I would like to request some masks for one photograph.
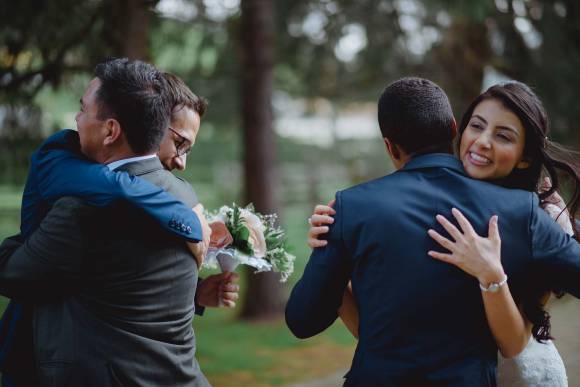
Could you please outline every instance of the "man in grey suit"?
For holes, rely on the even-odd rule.
[[[195,95],[181,79],[173,74],[166,72],[162,74],[168,83],[173,105],[171,110],[170,125],[160,145],[157,155],[164,168],[169,171],[178,170],[185,171],[187,157],[195,143],[200,127],[202,118],[207,108],[207,101]],[[196,294],[196,314],[202,315],[205,307],[235,307],[238,296],[239,287],[236,283],[240,277],[237,273],[227,272],[218,274],[210,275],[203,279],[199,278]]]
[[[104,209],[92,207],[73,197],[65,197],[58,200],[34,233],[22,245],[16,240],[6,240],[0,260],[0,293],[10,296],[35,302],[33,323],[34,351],[40,386],[103,386],[136,385],[207,386],[208,382],[200,370],[195,357],[195,338],[191,324],[193,316],[198,267],[186,245],[175,237],[160,231],[156,223],[131,207],[118,205]],[[112,170],[123,170],[143,178],[163,188],[191,207],[198,203],[191,186],[165,170],[155,154],[169,121],[170,102],[165,81],[161,73],[152,66],[142,62],[119,59],[100,64],[81,101],[81,110],[76,117],[82,151],[88,158],[107,165]]]

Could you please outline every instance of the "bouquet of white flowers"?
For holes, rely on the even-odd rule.
[[[215,268],[219,265],[222,271],[232,271],[241,263],[255,268],[256,272],[269,271],[279,272],[281,276],[281,282],[285,282],[293,271],[295,256],[288,252],[286,237],[284,231],[275,225],[277,218],[277,214],[263,215],[255,211],[251,204],[242,209],[234,203],[232,207],[222,206],[217,213],[208,216],[210,226],[212,230],[210,245],[204,265],[211,268]]]

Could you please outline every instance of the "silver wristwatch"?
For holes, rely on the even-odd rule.
[[[501,287],[507,283],[508,278],[507,274],[504,274],[504,278],[499,282],[495,283],[490,283],[488,287],[484,287],[480,282],[479,286],[482,292],[489,292],[493,293],[497,292],[500,288]]]

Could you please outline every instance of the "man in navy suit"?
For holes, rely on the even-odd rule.
[[[347,283],[351,281],[359,312],[359,341],[350,371],[346,376],[345,386],[496,386],[497,347],[488,326],[477,279],[466,274],[454,266],[432,259],[427,252],[438,248],[426,231],[432,229],[444,232],[436,220],[437,213],[451,218],[451,208],[457,208],[468,218],[479,235],[486,235],[490,217],[500,213],[503,265],[515,295],[531,272],[541,271],[546,282],[580,297],[580,248],[539,206],[537,196],[531,192],[507,189],[467,177],[460,162],[452,155],[452,141],[456,134],[456,126],[447,96],[437,85],[424,79],[406,78],[387,86],[379,102],[379,123],[388,152],[397,170],[393,174],[340,191],[336,194],[335,219],[327,236],[328,245],[314,250],[302,277],[294,287],[286,308],[286,323],[298,338],[307,338],[322,332],[335,321]],[[486,285],[501,282],[502,278],[489,278]]]

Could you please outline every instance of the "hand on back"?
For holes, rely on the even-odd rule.
[[[336,201],[332,200],[326,205],[316,205],[313,214],[309,219],[310,228],[307,234],[307,243],[312,248],[325,247],[328,241],[324,240],[318,238],[322,235],[328,233],[329,229],[328,225],[332,224],[335,220],[332,216],[336,214],[336,212],[332,207]]]
[[[205,217],[204,212],[204,208],[201,203],[192,208],[198,218],[202,227],[202,241],[195,243],[187,242],[188,247],[194,256],[197,262],[198,268],[202,265],[204,259],[207,253],[209,246],[211,234],[212,231]]]
[[[430,237],[451,253],[443,253],[429,250],[428,254],[432,257],[447,263],[453,264],[465,272],[477,278],[483,286],[501,281],[505,275],[501,262],[501,240],[498,228],[498,216],[492,216],[489,222],[488,237],[482,237],[477,234],[470,223],[460,211],[454,208],[452,212],[459,225],[461,230],[456,227],[442,215],[437,215],[437,220],[450,235],[452,239],[445,238],[433,229],[427,230]]]

